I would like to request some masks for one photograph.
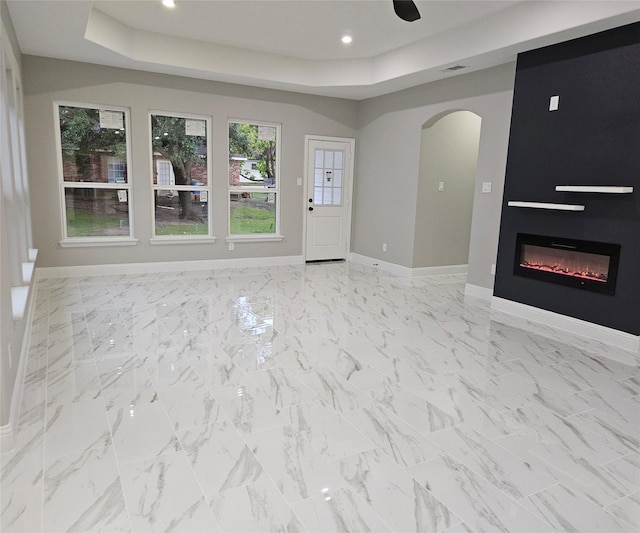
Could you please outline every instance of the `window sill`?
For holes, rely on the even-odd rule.
[[[32,280],[35,266],[35,262],[26,262],[22,264],[22,280],[24,284],[30,284]]]
[[[14,321],[20,320],[24,317],[29,291],[29,286],[23,286],[19,287],[11,287],[12,312]]]
[[[217,241],[217,237],[207,236],[168,236],[166,237],[154,237],[149,240],[150,244],[155,245],[164,245],[187,244],[212,244]]]
[[[258,235],[236,235],[232,236],[228,236],[226,239],[226,242],[230,242],[239,243],[243,242],[247,243],[268,242],[279,242],[283,240],[285,236],[277,235],[266,235],[262,236]]]
[[[85,247],[96,247],[119,246],[134,246],[138,244],[138,239],[128,238],[73,238],[59,241],[59,245],[64,248]]]

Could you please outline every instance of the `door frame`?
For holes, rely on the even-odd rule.
[[[349,259],[352,228],[353,196],[355,177],[355,138],[340,137],[317,135],[305,134],[304,151],[303,194],[302,211],[303,215],[302,242],[303,261],[306,262],[307,252],[307,213],[309,193],[308,189],[309,175],[308,177],[309,150],[311,141],[330,142],[342,142],[350,145],[351,158],[349,158],[348,169],[350,175],[350,179],[345,190],[348,195],[347,216],[347,223],[348,231],[346,236],[345,251],[345,262]]]

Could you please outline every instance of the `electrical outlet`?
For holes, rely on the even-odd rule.
[[[382,246],[382,251],[385,252],[387,251],[387,243],[383,243]]]
[[[549,106],[549,111],[554,111],[558,110],[559,106],[559,95],[555,95],[550,97]]]
[[[228,248],[231,252],[232,251],[235,249],[234,242],[229,242],[228,244]]]
[[[482,193],[491,193],[492,189],[492,182],[483,182],[482,185]]]
[[[491,275],[495,275],[496,271],[496,266],[497,265],[493,264],[491,266]]]
[[[297,180],[297,186],[302,186],[302,178],[298,177]]]

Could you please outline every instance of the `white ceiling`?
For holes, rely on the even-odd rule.
[[[403,22],[393,13],[392,0],[177,0],[175,9],[166,9],[159,0],[47,0],[8,0],[8,5],[21,50],[25,54],[53,57],[135,69],[355,99],[364,99],[451,76],[514,61],[517,53],[640,20],[640,1],[582,1],[432,0],[415,2],[423,18],[413,23]],[[347,33],[353,36],[353,43],[346,47],[339,38]],[[455,64],[467,67],[454,73],[444,71]]]

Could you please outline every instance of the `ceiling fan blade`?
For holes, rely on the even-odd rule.
[[[413,0],[393,0],[394,10],[398,17],[408,22],[412,22],[422,18]]]

